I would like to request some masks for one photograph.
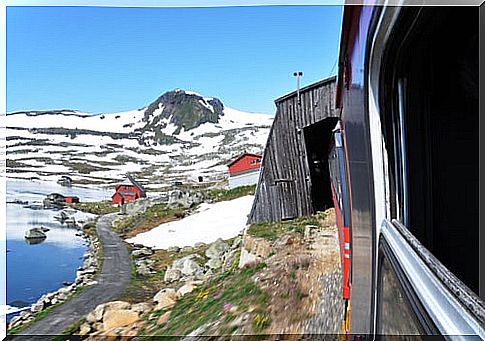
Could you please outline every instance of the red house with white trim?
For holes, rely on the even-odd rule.
[[[257,184],[259,177],[261,163],[262,159],[261,155],[249,153],[244,153],[232,161],[227,165],[229,170],[229,188],[233,188],[241,186],[248,185]]]
[[[115,189],[115,192],[112,197],[112,204],[121,206],[126,203],[134,201],[140,198],[146,197],[146,193],[145,190],[131,175],[127,174],[127,181],[117,185]]]

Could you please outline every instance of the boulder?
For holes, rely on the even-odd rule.
[[[193,247],[198,248],[206,246],[206,244],[202,242],[198,242],[193,245],[195,246]]]
[[[149,256],[153,254],[153,250],[146,248],[142,248],[144,249],[135,250],[132,252],[132,256],[136,258],[140,257],[144,257]]]
[[[203,271],[202,267],[196,262],[192,259],[199,257],[198,255],[193,254],[174,261],[171,268],[174,269],[179,269],[182,273],[182,274],[187,276],[194,275],[198,273],[202,273]]]
[[[219,238],[213,243],[212,243],[206,251],[205,254],[208,258],[220,258],[224,252],[225,252],[229,249],[229,245]]]
[[[103,329],[108,330],[119,327],[125,326],[131,324],[135,322],[140,318],[138,312],[126,309],[112,309],[107,311],[106,311],[103,317]]]
[[[231,249],[235,249],[239,248],[242,244],[242,237],[238,236],[234,239],[234,240],[232,244]]]
[[[143,276],[147,276],[153,273],[154,273],[150,267],[147,264],[143,263],[136,268],[136,273],[139,275]]]
[[[131,310],[137,312],[142,315],[142,314],[146,313],[151,310],[152,306],[150,303],[146,302],[142,302],[140,303],[132,304],[131,306]]]
[[[220,259],[216,258],[212,258],[208,260],[208,261],[205,265],[210,268],[213,269],[217,269],[221,267],[222,265],[222,261]]]
[[[233,249],[233,250],[226,254],[222,265],[222,272],[230,270],[234,264],[235,263],[237,263],[239,254],[239,249]]]
[[[113,301],[104,304],[104,312],[106,312],[110,310],[121,310],[130,309],[131,305],[130,303],[123,301]]]
[[[167,269],[164,276],[164,281],[169,283],[170,282],[176,281],[178,280],[182,277],[182,273],[181,270],[177,269]]]
[[[42,300],[32,305],[30,310],[31,310],[32,313],[35,313],[43,310],[44,308],[44,301]]]
[[[174,289],[168,288],[166,288],[161,290],[155,295],[153,299],[157,304],[156,309],[159,310],[165,308],[170,307],[174,305],[176,300],[178,299],[179,295]]]
[[[180,251],[184,253],[189,252],[191,252],[195,249],[191,246],[186,246],[182,247]]]
[[[82,336],[86,335],[90,333],[92,328],[91,327],[89,323],[84,323],[80,326],[79,335]]]
[[[177,292],[180,297],[181,297],[191,292],[196,289],[196,285],[192,283],[186,283],[186,284],[179,288]]]
[[[167,250],[169,252],[180,252],[180,247],[176,246],[170,246],[172,247],[168,247]]]

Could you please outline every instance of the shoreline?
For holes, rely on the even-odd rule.
[[[93,221],[87,221],[80,227],[76,229],[88,243],[82,257],[83,261],[82,265],[77,268],[75,282],[63,286],[52,292],[44,293],[38,300],[27,307],[23,307],[9,314],[20,314],[13,316],[9,319],[7,312],[5,315],[7,327],[7,333],[11,333],[13,329],[26,326],[30,323],[35,321],[39,314],[49,308],[57,306],[64,303],[73,297],[85,288],[97,283],[95,279],[99,272],[100,262],[98,261],[100,250],[100,244],[99,237],[95,234],[91,235],[84,230],[87,225],[96,222],[97,218]],[[7,305],[6,307],[17,308],[17,307]]]

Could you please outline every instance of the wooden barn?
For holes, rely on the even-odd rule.
[[[146,193],[145,190],[131,175],[127,174],[127,180],[123,183],[116,185],[115,192],[112,197],[112,204],[121,206],[126,203],[134,201],[140,198],[146,197]]]
[[[332,131],[337,123],[337,112],[335,108],[336,77],[331,77],[297,90],[275,100],[277,110],[264,153],[261,166],[261,175],[256,191],[254,203],[248,218],[248,224],[268,221],[279,221],[309,215],[333,206],[329,179],[327,158]]]
[[[262,156],[257,154],[244,153],[233,160],[227,164],[229,172],[229,188],[233,188],[246,185],[250,185],[257,184],[259,179],[260,169]]]

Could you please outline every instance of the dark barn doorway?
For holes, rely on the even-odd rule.
[[[322,211],[333,206],[328,163],[328,155],[332,138],[332,130],[334,129],[338,119],[334,117],[330,117],[304,128],[303,130],[311,179],[311,192],[313,212]]]

